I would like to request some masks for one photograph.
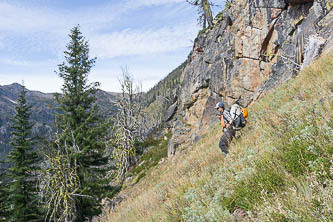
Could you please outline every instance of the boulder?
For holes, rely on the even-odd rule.
[[[175,155],[177,147],[179,146],[179,144],[175,144],[172,140],[169,140],[168,147],[168,158],[169,158]]]
[[[170,106],[167,110],[165,114],[164,121],[165,122],[167,122],[172,119],[172,118],[176,112],[177,110],[177,102],[176,102]]]

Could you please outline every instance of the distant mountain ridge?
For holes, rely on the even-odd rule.
[[[32,91],[27,89],[26,98],[28,104],[32,106],[31,115],[31,119],[34,123],[33,132],[34,135],[44,137],[49,139],[54,131],[54,121],[57,104],[54,98],[54,93],[44,93],[37,91]],[[4,159],[7,155],[10,149],[10,145],[9,145],[11,134],[11,123],[10,119],[14,116],[16,103],[23,86],[17,83],[12,83],[14,84],[0,86],[0,159]],[[102,115],[106,117],[114,115],[118,111],[115,105],[120,94],[98,90],[96,94],[97,102],[100,108]]]

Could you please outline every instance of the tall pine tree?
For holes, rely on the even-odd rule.
[[[10,163],[10,167],[8,170],[8,188],[7,192],[8,196],[8,203],[10,207],[8,220],[17,222],[22,221],[31,221],[40,218],[38,209],[37,182],[36,172],[38,161],[38,157],[36,153],[33,149],[34,147],[31,134],[31,130],[33,125],[29,120],[31,107],[27,105],[25,96],[26,92],[23,86],[16,108],[16,116],[12,119],[13,125],[12,139],[11,143],[12,149],[8,156],[8,162]]]
[[[78,165],[78,174],[80,182],[80,187],[78,193],[80,193],[77,204],[78,213],[77,217],[78,221],[83,221],[84,219],[100,213],[99,202],[105,191],[107,182],[104,178],[106,171],[105,167],[109,159],[105,155],[105,137],[107,131],[99,113],[98,107],[95,103],[95,94],[100,83],[88,83],[88,75],[95,62],[96,58],[89,59],[89,50],[88,43],[82,35],[77,25],[70,32],[70,41],[65,52],[65,62],[59,65],[57,74],[63,79],[62,95],[56,95],[56,99],[60,106],[61,113],[56,116],[56,126],[60,134],[60,143],[64,144],[56,147],[74,147],[70,152],[70,158]]]

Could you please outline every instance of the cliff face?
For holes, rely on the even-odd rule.
[[[173,136],[169,144],[169,156],[175,154],[177,147],[197,141],[204,129],[216,121],[214,106],[216,102],[221,101],[231,104],[240,96],[242,105],[247,106],[258,99],[262,94],[289,79],[322,53],[333,46],[333,11],[329,11],[333,5],[333,0],[234,0],[230,8],[224,10],[220,20],[216,21],[215,26],[201,34],[195,41],[193,49],[188,58],[187,64],[182,74],[182,84],[177,102],[177,111],[170,123],[173,132]]]

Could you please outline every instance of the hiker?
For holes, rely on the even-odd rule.
[[[219,147],[223,153],[227,154],[228,152],[228,147],[230,143],[235,136],[235,132],[236,133],[233,127],[233,120],[231,115],[230,112],[225,109],[225,106],[223,102],[220,102],[216,104],[215,109],[217,109],[219,113],[217,116],[221,123],[221,125],[223,129],[223,134],[220,139],[219,146]]]

